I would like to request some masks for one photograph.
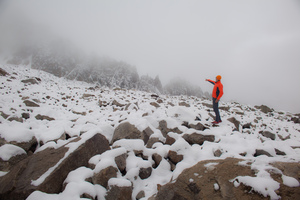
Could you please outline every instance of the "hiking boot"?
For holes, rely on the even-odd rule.
[[[221,120],[219,121],[213,121],[212,124],[218,124],[222,122]]]

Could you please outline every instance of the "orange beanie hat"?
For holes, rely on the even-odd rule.
[[[221,75],[218,75],[216,76],[217,80],[221,80],[222,76],[221,78]]]

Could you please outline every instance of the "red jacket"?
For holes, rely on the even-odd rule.
[[[221,81],[216,82],[211,80],[207,80],[214,85],[213,91],[212,93],[212,97],[216,99],[220,100],[220,99],[223,95],[223,86],[221,82]]]

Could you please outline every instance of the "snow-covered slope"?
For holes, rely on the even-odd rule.
[[[296,116],[289,113],[276,111],[265,113],[254,107],[233,102],[220,102],[222,122],[219,126],[211,126],[213,112],[210,101],[194,97],[180,96],[168,96],[162,95],[158,98],[149,93],[131,90],[100,88],[84,82],[68,80],[64,78],[59,78],[48,73],[23,66],[4,65],[0,67],[11,75],[5,76],[0,76],[0,112],[0,137],[8,143],[13,141],[26,142],[34,136],[38,142],[35,153],[43,150],[48,147],[58,148],[69,142],[70,138],[77,137],[86,133],[102,133],[111,143],[116,128],[123,122],[129,122],[142,132],[148,127],[154,132],[149,138],[158,138],[159,142],[154,143],[153,147],[147,147],[141,139],[124,139],[113,142],[111,150],[91,158],[90,163],[96,165],[95,169],[82,167],[70,173],[66,181],[69,186],[60,194],[47,194],[36,191],[27,199],[78,199],[84,192],[103,200],[107,189],[101,186],[87,185],[85,179],[108,165],[115,165],[113,157],[129,151],[128,155],[125,175],[118,171],[116,178],[110,180],[109,184],[133,185],[132,199],[136,197],[140,191],[144,191],[143,199],[147,199],[157,192],[157,184],[163,185],[177,178],[184,169],[191,167],[201,161],[215,159],[224,159],[228,157],[240,158],[252,162],[251,167],[257,171],[257,177],[237,177],[241,182],[254,188],[256,192],[275,199],[280,197],[275,192],[274,181],[268,174],[269,164],[276,161],[287,162],[300,162],[300,125],[293,122],[291,118]],[[8,160],[12,157],[24,153],[23,149],[11,144],[5,144],[0,147],[0,156],[2,160]],[[205,141],[202,145],[198,144],[191,145],[181,136],[194,133],[215,136],[214,142]],[[154,165],[152,157],[155,153],[161,156],[162,160],[157,168],[153,169],[151,176],[146,179],[137,178],[140,168]],[[171,170],[171,165],[167,158],[170,150],[174,151],[183,156],[182,160],[176,164],[176,168]],[[168,129],[177,131],[170,131],[166,134],[176,141],[172,144],[166,144],[166,139],[159,127],[162,120],[166,121]],[[286,183],[295,186],[299,186],[299,182],[293,178],[284,176]],[[149,159],[143,159],[130,152],[136,150],[142,151]],[[189,127],[200,122],[207,128],[202,131]],[[265,188],[260,188],[252,182],[262,181]],[[37,104],[37,107],[27,107],[25,101]],[[0,172],[1,177],[8,172]],[[76,187],[70,187],[76,182]],[[83,186],[80,190],[75,188]],[[27,83],[31,78],[32,83]],[[258,152],[264,152],[260,156]]]

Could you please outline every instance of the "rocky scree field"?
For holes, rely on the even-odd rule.
[[[185,96],[168,96],[118,88],[110,89],[78,81],[72,81],[56,77],[45,72],[32,69],[25,66],[2,65],[0,71],[0,199],[26,199],[30,200],[77,199],[154,199],[300,199],[300,135],[299,115],[274,110],[264,105],[254,107],[233,102],[220,102],[220,110],[223,122],[218,125],[212,125],[214,114],[210,100]]]

